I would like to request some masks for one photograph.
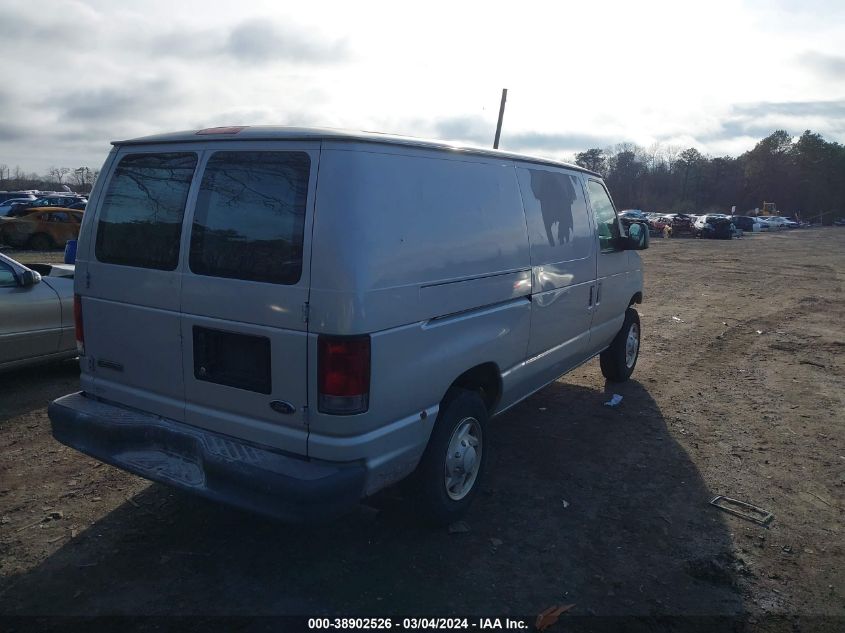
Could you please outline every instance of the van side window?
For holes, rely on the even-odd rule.
[[[588,190],[591,203],[596,220],[600,246],[602,252],[612,252],[618,250],[617,241],[621,234],[615,209],[604,186],[593,180],[588,180]]]
[[[216,153],[209,159],[203,178],[196,206],[191,237],[190,268],[195,274],[291,285],[299,281],[301,274],[306,201],[310,170],[310,158],[306,152],[221,151]]]
[[[189,188],[197,162],[195,153],[165,153],[161,154],[138,154],[125,156],[118,165],[108,186],[99,216],[95,246],[96,257],[100,262],[163,270],[173,270],[177,267],[182,223]]]
[[[547,263],[569,261],[590,257],[594,238],[588,216],[583,188],[577,178],[565,173],[540,169],[531,169],[519,167],[517,173],[525,210],[533,260]]]

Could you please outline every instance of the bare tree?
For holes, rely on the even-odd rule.
[[[48,171],[49,176],[56,182],[60,185],[60,186],[64,184],[64,179],[72,170],[67,167],[50,167]]]
[[[598,173],[604,173],[607,165],[607,157],[604,151],[598,148],[592,148],[576,154],[575,163],[580,166]]]
[[[14,169],[13,174],[10,180],[14,183],[13,188],[20,189],[24,180],[25,176],[23,171],[18,164]]]
[[[79,167],[73,170],[72,175],[74,184],[78,187],[84,187],[88,183],[90,170],[88,167],[82,166],[84,167]]]
[[[697,171],[702,162],[706,160],[704,156],[695,148],[689,148],[679,153],[678,160],[682,167],[684,175],[681,197],[682,202],[687,201],[688,185],[689,177],[691,172]]]
[[[93,186],[95,180],[100,171],[96,170],[93,170],[86,166],[82,166],[74,169],[72,172],[73,184],[80,192],[89,192]]]
[[[654,171],[662,164],[665,162],[663,146],[658,142],[656,142],[651,144],[648,148],[643,150],[644,154],[644,161],[650,171]]]

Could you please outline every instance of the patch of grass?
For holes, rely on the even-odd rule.
[[[64,249],[54,249],[47,251],[36,251],[8,248],[0,248],[0,252],[24,265],[35,263],[63,263],[64,259]]]

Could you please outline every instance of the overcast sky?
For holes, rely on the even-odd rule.
[[[797,135],[808,128],[845,143],[845,4],[842,0],[666,2],[633,1],[573,2],[380,2],[135,0],[1,0],[0,21],[4,26],[0,49],[0,163],[42,173],[50,166],[100,166],[112,140],[160,132],[220,125],[274,124],[345,127],[491,145],[502,87],[510,89],[501,148],[563,158],[581,150],[624,142],[693,146],[706,153],[737,155],[777,128]]]

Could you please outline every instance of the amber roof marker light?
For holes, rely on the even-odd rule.
[[[197,135],[204,135],[227,134],[236,134],[247,128],[249,126],[229,126],[227,127],[218,127],[208,128],[202,129],[196,132]]]

